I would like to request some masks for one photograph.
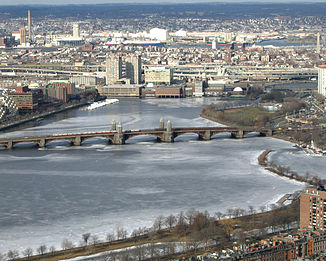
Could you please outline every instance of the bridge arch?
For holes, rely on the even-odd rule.
[[[188,131],[190,132],[179,133],[175,133],[174,138],[175,141],[177,141],[181,139],[181,140],[186,137],[188,136],[189,137],[194,137],[194,139],[196,135],[196,139],[199,139],[203,136],[199,134],[201,133],[196,132]]]
[[[151,136],[154,140],[154,138],[158,141],[160,141],[162,139],[161,135],[157,134],[126,134],[125,137],[125,141],[129,141],[127,142],[129,143],[136,139],[135,138],[140,137],[144,137],[145,138],[146,136],[148,140]]]
[[[73,140],[72,139],[58,138],[59,139],[55,139],[47,140],[45,141],[44,146],[45,147],[49,145],[51,146],[55,146],[55,143],[63,144],[63,145],[67,144],[68,145],[69,143],[70,147],[73,143]],[[43,147],[41,143],[40,142],[38,143],[39,147]]]
[[[106,143],[112,143],[112,139],[109,139],[112,137],[102,136],[96,136],[92,137],[81,137],[81,144],[85,144],[85,142],[89,142],[93,140],[95,141],[96,140],[106,140]]]

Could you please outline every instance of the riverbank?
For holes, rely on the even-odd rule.
[[[319,185],[321,181],[320,181],[319,177],[315,176],[310,176],[310,174],[306,173],[305,176],[299,175],[297,172],[290,170],[290,167],[288,167],[277,165],[273,162],[268,161],[268,155],[274,150],[265,150],[265,151],[261,153],[258,157],[258,163],[262,166],[267,170],[278,175],[278,176],[285,177],[289,179],[315,186]]]
[[[60,108],[48,111],[35,115],[27,117],[24,118],[16,121],[5,124],[0,124],[0,131],[8,130],[9,129],[15,127],[17,127],[23,124],[40,119],[53,115],[70,110],[72,109],[81,107],[87,105],[88,103],[87,101],[83,101],[83,102],[76,103],[68,105],[64,107],[60,107]]]

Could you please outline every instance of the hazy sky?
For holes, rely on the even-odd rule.
[[[0,5],[18,5],[25,4],[23,5],[34,4],[72,4],[84,4],[107,3],[130,3],[128,2],[135,3],[192,3],[215,2],[257,2],[264,3],[268,2],[269,3],[273,2],[284,3],[298,2],[303,3],[309,3],[326,2],[326,0],[221,0],[165,0],[110,0],[55,0],[57,1],[49,0],[13,0],[15,1],[9,0],[0,0]]]

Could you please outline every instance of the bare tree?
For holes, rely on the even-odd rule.
[[[227,211],[226,215],[230,218],[232,218],[232,217],[234,214],[234,210],[232,209],[227,209]]]
[[[86,246],[91,235],[91,233],[84,233],[82,236],[83,240],[85,244]]]
[[[259,208],[261,213],[265,212],[266,210],[266,206],[260,206]]]
[[[7,252],[7,256],[9,260],[14,260],[18,258],[19,256],[19,252],[16,250],[10,250]]]
[[[192,250],[196,251],[200,245],[200,244],[202,240],[202,234],[198,231],[194,230],[196,231],[191,232],[191,233],[186,242],[188,246],[188,250]]]
[[[190,208],[192,209],[187,210],[186,215],[187,221],[188,219],[188,223],[190,226],[193,222],[194,217],[197,215],[198,211],[197,212],[194,208]]]
[[[37,253],[41,255],[42,255],[46,252],[47,248],[47,246],[46,245],[42,245],[37,248]]]
[[[116,228],[116,232],[117,238],[118,240],[125,239],[127,236],[127,230],[124,229],[121,225],[117,225]]]
[[[97,235],[92,235],[90,238],[91,242],[94,246],[100,242],[100,241]]]
[[[64,238],[61,244],[62,249],[65,250],[70,249],[74,247],[74,243],[73,245],[72,241],[69,240],[65,238],[65,240]]]
[[[161,215],[157,217],[154,222],[153,226],[154,230],[158,231],[159,233],[163,228],[164,221],[165,219],[163,215]]]
[[[256,214],[255,213],[255,208],[252,206],[247,207],[249,208],[248,213],[250,215]]]
[[[33,249],[32,248],[28,248],[26,249],[22,252],[23,256],[27,257],[28,258],[33,255]]]
[[[169,230],[172,231],[172,230],[175,225],[177,221],[176,217],[173,215],[168,215],[170,216],[166,217],[165,222],[166,225]]]
[[[218,212],[215,213],[215,217],[219,220],[225,215],[223,213],[218,211]]]
[[[110,242],[115,240],[115,236],[114,233],[108,233],[106,237],[106,240]]]
[[[136,245],[133,250],[133,253],[135,257],[136,258],[140,261],[144,259],[145,255],[145,247],[142,245]]]
[[[147,245],[147,252],[151,260],[155,260],[154,259],[158,254],[157,248],[156,244],[152,241]]]
[[[49,252],[53,255],[56,250],[55,246],[51,246],[50,248],[49,246]]]

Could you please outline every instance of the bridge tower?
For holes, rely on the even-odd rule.
[[[113,140],[113,144],[118,145],[119,145],[125,144],[125,134],[123,134],[122,126],[120,122],[119,122],[117,126],[117,133],[114,134]]]
[[[174,142],[174,135],[172,131],[172,124],[170,120],[168,120],[167,123],[166,130],[163,134],[163,136],[161,140],[161,141],[165,142],[169,142],[170,143]]]
[[[161,116],[160,121],[160,126],[159,124],[160,127],[158,128],[163,129],[164,129],[164,120]]]
[[[114,131],[116,131],[116,124],[115,120],[112,120],[111,126],[111,130]]]

